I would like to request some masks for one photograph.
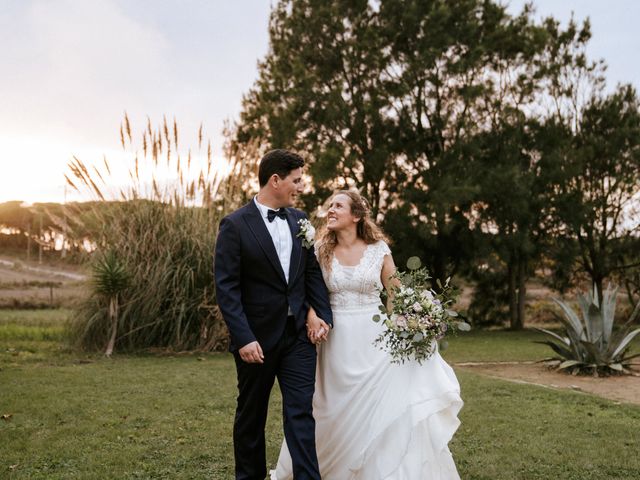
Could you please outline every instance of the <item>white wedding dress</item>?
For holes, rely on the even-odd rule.
[[[359,264],[354,267],[341,266],[334,257],[331,272],[323,272],[329,292],[334,318],[334,326],[326,343],[319,345],[317,372],[313,411],[316,422],[316,442],[320,471],[323,480],[451,480],[459,478],[448,444],[460,424],[457,415],[462,406],[459,384],[452,369],[437,352],[422,365],[412,362],[392,365],[390,356],[372,344],[384,326],[371,320],[374,314],[379,313],[382,263],[385,255],[390,253],[388,246],[381,241],[367,247]],[[293,478],[290,454],[284,441],[276,469],[271,472],[271,480],[288,480]]]

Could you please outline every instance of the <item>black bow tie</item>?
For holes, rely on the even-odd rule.
[[[276,216],[282,219],[286,220],[287,215],[286,214],[286,210],[283,208],[279,208],[281,209],[275,210],[269,209],[267,213],[267,218],[269,222],[273,222]]]

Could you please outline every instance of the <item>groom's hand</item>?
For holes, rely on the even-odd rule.
[[[325,322],[321,319],[319,319],[320,324],[320,328],[315,332],[316,343],[321,343],[327,340],[327,337],[330,330],[330,328],[326,322]]]
[[[310,341],[314,344],[320,343],[326,341],[328,333],[330,328],[323,320],[313,313],[308,316],[306,324],[307,330],[307,335]]]
[[[242,360],[247,363],[257,363],[261,364],[264,363],[264,355],[262,350],[258,342],[254,341],[246,345],[239,349],[239,354]]]

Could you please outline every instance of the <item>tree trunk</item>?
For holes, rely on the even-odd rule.
[[[105,353],[108,358],[112,355],[114,349],[117,332],[118,309],[117,296],[113,296],[110,300],[109,305],[109,315],[111,322],[111,335]]]
[[[40,217],[39,236],[39,240],[38,244],[39,248],[38,253],[38,264],[42,265],[43,245],[43,235],[42,231],[43,227],[42,213]]]
[[[513,259],[511,259],[508,264],[508,291],[509,313],[510,328],[514,330],[514,327],[517,323],[517,294],[516,289],[517,273],[517,269],[514,265]]]
[[[511,329],[514,330],[522,330],[524,326],[525,320],[526,291],[526,281],[527,277],[526,266],[526,261],[522,259],[518,263],[518,301],[517,316],[515,324],[512,324]]]

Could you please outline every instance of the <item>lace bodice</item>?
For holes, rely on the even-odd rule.
[[[383,240],[367,246],[359,263],[355,267],[342,266],[334,256],[332,262],[331,271],[323,271],[323,276],[329,292],[332,307],[340,309],[380,304],[380,293],[383,287],[381,280],[381,272],[385,254],[390,254],[390,249]]]

